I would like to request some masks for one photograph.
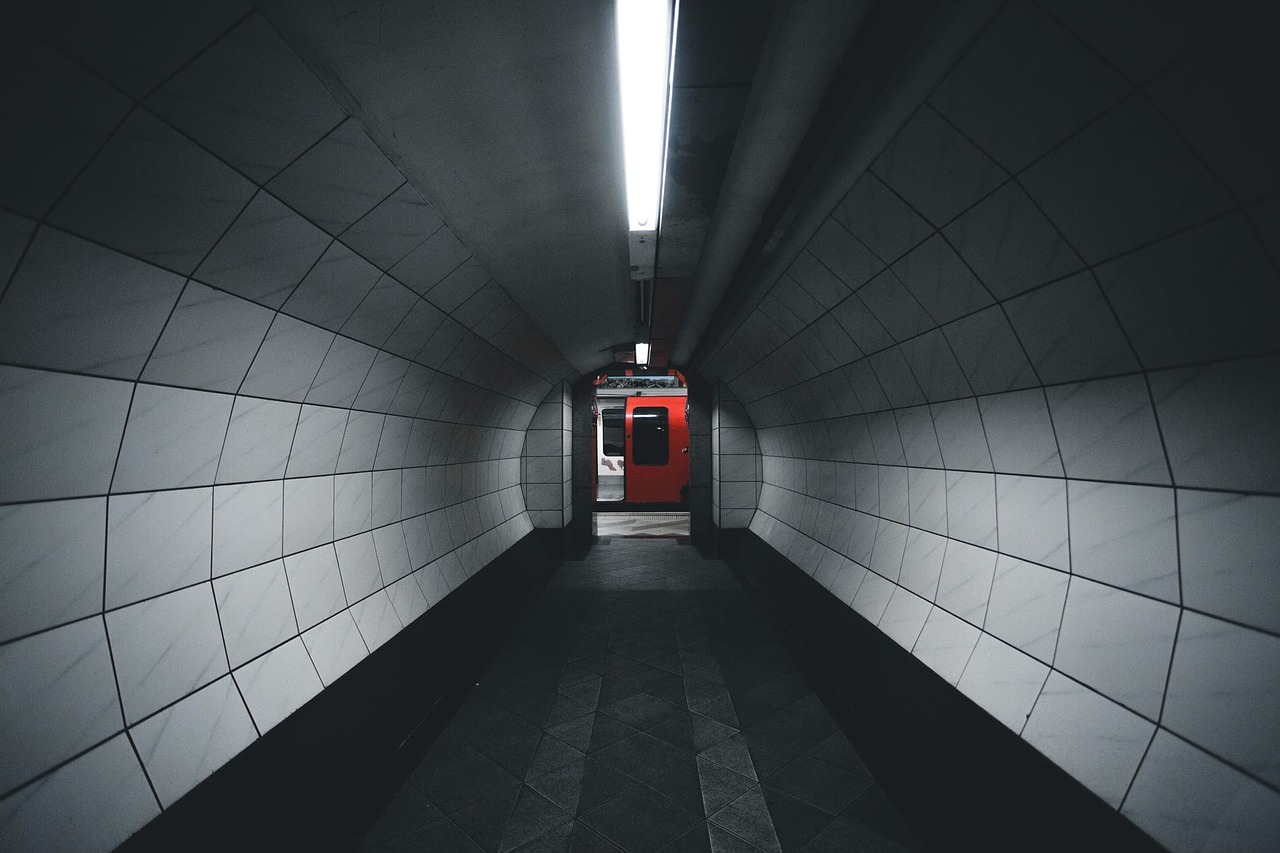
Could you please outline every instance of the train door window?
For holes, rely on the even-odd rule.
[[[624,456],[625,416],[625,409],[621,408],[602,409],[602,435],[603,451],[604,456],[619,457]]]
[[[666,465],[669,460],[669,444],[668,411],[666,407],[638,407],[633,410],[632,437],[633,460],[636,465]]]

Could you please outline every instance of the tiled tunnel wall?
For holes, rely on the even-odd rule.
[[[705,370],[740,398],[758,431],[765,483],[751,529],[898,643],[1147,832],[1172,849],[1271,849],[1280,834],[1280,373],[1280,169],[1274,82],[1280,75],[1264,27],[1163,6],[1158,27],[1128,4],[1008,3],[859,179]]]
[[[741,529],[749,526],[758,504],[762,481],[762,460],[754,428],[746,411],[727,386],[717,383],[712,416],[712,502],[713,520],[720,529]]]
[[[0,31],[6,133],[0,136],[0,748],[0,850],[108,850],[336,679],[531,529],[520,488],[520,454],[534,410],[572,371],[478,263],[257,14],[237,3],[211,3],[132,23],[123,7],[92,10]]]
[[[535,413],[529,425],[522,454],[524,499],[533,527],[543,529],[558,529],[570,525],[573,515],[571,477],[572,447],[572,388],[566,381],[552,388]]]

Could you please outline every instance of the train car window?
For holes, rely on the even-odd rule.
[[[633,460],[636,465],[667,465],[669,458],[668,410],[664,407],[638,407],[633,410],[632,439]]]
[[[624,457],[625,429],[625,409],[621,408],[602,409],[602,439],[604,456]]]

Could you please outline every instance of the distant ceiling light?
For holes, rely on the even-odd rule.
[[[639,366],[645,366],[649,365],[651,345],[648,343],[637,342],[635,345],[635,363]]]
[[[617,0],[616,13],[629,231],[657,231],[660,210],[671,77],[673,69],[672,50],[674,23],[672,0]]]

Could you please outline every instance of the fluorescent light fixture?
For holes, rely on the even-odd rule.
[[[647,343],[637,342],[635,345],[635,363],[640,366],[647,366],[650,359],[651,344]]]
[[[666,141],[666,120],[670,97],[670,85],[673,66],[671,46],[673,37],[672,0],[616,0],[616,15],[629,231],[657,231],[660,206]]]

